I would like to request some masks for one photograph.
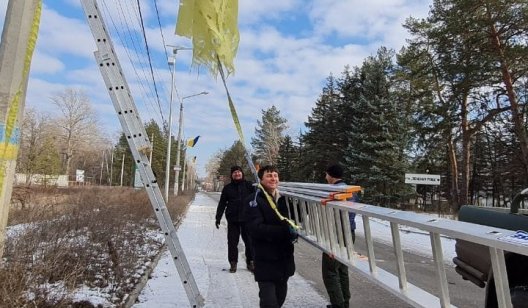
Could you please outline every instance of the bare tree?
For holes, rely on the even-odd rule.
[[[56,145],[56,138],[57,132],[51,124],[51,120],[49,115],[37,112],[34,108],[28,108],[25,112],[24,119],[22,125],[20,152],[17,163],[17,170],[26,174],[26,184],[29,184],[32,174],[42,173],[44,174],[57,173],[58,153]]]
[[[69,88],[58,94],[52,98],[53,103],[58,107],[61,114],[56,123],[60,131],[60,137],[62,144],[63,165],[65,173],[69,176],[70,172],[72,159],[76,154],[77,150],[87,145],[89,146],[92,140],[99,137],[96,115],[86,94],[81,90]]]

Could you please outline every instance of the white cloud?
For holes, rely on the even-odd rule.
[[[228,79],[229,89],[233,97],[248,145],[262,110],[275,105],[288,120],[290,134],[296,136],[310,113],[330,73],[339,78],[346,65],[359,66],[366,57],[373,54],[381,45],[398,50],[403,44],[408,35],[401,25],[408,16],[425,17],[431,0],[373,0],[369,1],[347,0],[274,0],[266,1],[246,0],[239,2],[239,23],[241,38],[238,55],[235,60],[236,73]],[[82,13],[78,0],[45,1],[36,52],[33,60],[26,104],[49,110],[49,97],[67,87],[82,88],[88,93],[100,115],[101,122],[107,131],[116,132],[121,129],[93,56],[96,47],[91,33]],[[152,1],[140,0],[160,99],[160,107],[153,89],[150,69],[143,46],[124,45],[118,35],[124,36],[127,28],[134,29],[137,36],[142,36],[136,13],[122,14],[138,5],[134,2],[105,1],[102,7],[106,23],[112,32],[114,46],[143,121],[154,119],[161,121],[160,108],[167,121],[171,78],[155,11]],[[203,68],[198,72],[191,68],[192,51],[181,51],[177,53],[175,81],[178,95],[174,100],[174,123],[178,121],[178,98],[206,90],[211,94],[184,100],[185,116],[184,133],[187,138],[201,134],[199,145],[191,151],[198,156],[198,165],[202,170],[208,159],[221,148],[228,148],[237,137],[220,77],[215,80]],[[189,39],[174,35],[178,6],[178,0],[157,0],[166,45],[191,46]],[[0,0],[0,19],[3,23],[7,0]],[[115,25],[119,28],[119,35],[114,33]],[[172,130],[177,132],[177,123]]]
[[[301,0],[270,0],[266,1],[252,0],[245,0],[243,1],[239,1],[239,21],[241,25],[248,24],[254,24],[264,19],[276,19],[282,14],[300,9],[305,1]]]
[[[314,1],[310,13],[316,31],[319,36],[334,35],[345,38],[356,38],[379,41],[383,43],[387,41],[394,41],[394,37],[391,34],[391,29],[400,28],[405,19],[411,15],[418,17],[425,17],[427,12],[427,5],[430,1],[408,0],[373,0],[369,1],[357,0],[341,1],[343,0],[321,0]],[[404,36],[400,36],[397,42],[400,46],[404,41]],[[396,47],[391,44],[390,47]]]
[[[32,60],[31,69],[32,73],[41,73],[52,74],[62,72],[65,68],[65,64],[56,57],[51,56],[40,52],[35,52]]]
[[[37,49],[41,50],[44,52],[58,56],[62,56],[66,55],[70,56],[81,57],[87,59],[93,59],[93,52],[95,49],[95,43],[86,21],[67,17],[53,9],[50,9],[48,5],[43,5],[39,34],[37,41]]]

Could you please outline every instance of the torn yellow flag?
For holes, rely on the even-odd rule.
[[[234,66],[233,61],[238,49],[239,39],[239,34],[237,22],[238,18],[238,0],[180,0],[180,4],[176,29],[176,34],[187,37],[192,39],[193,45],[193,64],[206,66],[215,78],[219,71],[219,67],[218,58],[229,74],[234,73]]]

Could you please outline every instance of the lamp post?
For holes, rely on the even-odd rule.
[[[164,192],[165,201],[168,203],[169,188],[170,168],[170,162],[172,138],[172,109],[174,93],[174,80],[176,69],[176,65],[175,61],[178,50],[191,50],[191,48],[173,46],[167,45],[173,48],[173,54],[168,60],[168,64],[170,68],[172,65],[171,76],[171,87],[170,96],[169,111],[168,134],[168,141],[166,157],[165,187]]]
[[[178,195],[179,181],[179,173],[181,169],[180,164],[180,158],[181,140],[181,136],[183,120],[183,101],[186,99],[197,96],[202,95],[206,95],[209,93],[205,91],[199,93],[183,97],[180,100],[179,126],[178,130],[177,141],[177,153],[175,169],[175,174],[174,195],[176,196]]]

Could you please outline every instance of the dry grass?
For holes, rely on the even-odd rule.
[[[127,188],[72,188],[68,189],[37,189],[23,192],[26,199],[11,208],[9,225],[23,226],[18,234],[11,232],[7,239],[4,255],[4,261],[0,266],[0,281],[9,282],[0,284],[0,307],[90,307],[91,303],[83,302],[76,303],[69,294],[80,286],[96,289],[109,294],[109,301],[118,306],[122,303],[123,299],[136,285],[140,277],[137,272],[158,253],[162,245],[162,236],[146,236],[146,234],[156,235],[160,234],[158,224],[155,218],[146,192]],[[171,201],[168,207],[174,221],[179,221],[193,195],[183,195]]]

